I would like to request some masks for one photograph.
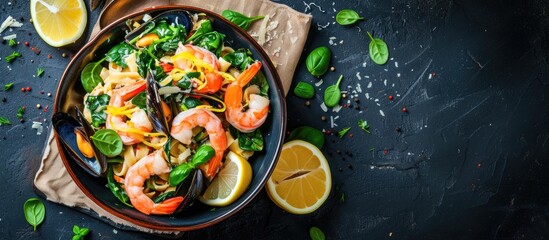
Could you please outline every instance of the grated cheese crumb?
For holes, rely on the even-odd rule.
[[[356,75],[357,79],[360,80],[362,79],[360,75],[360,72],[357,72]]]
[[[327,112],[328,108],[327,110],[327,107],[324,102],[320,105],[320,106],[323,111],[326,112]]]
[[[320,86],[323,84],[323,79],[320,79],[319,81],[315,83],[315,86],[319,87]]]
[[[384,110],[379,110],[380,114],[380,115],[384,117],[385,115],[383,111]]]
[[[342,108],[342,106],[338,105],[337,105],[333,107],[332,111],[335,112],[339,112]]]

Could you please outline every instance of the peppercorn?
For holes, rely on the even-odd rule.
[[[305,106],[307,106],[307,107],[311,105],[310,101],[305,101]]]
[[[29,46],[29,42],[27,40],[26,42],[25,40],[24,45],[28,47]]]
[[[51,93],[47,93],[47,96],[50,97],[53,95]]]
[[[26,91],[24,87],[22,89],[21,87],[21,92],[25,92]]]
[[[331,66],[333,67],[330,67],[330,71],[333,71],[331,72],[335,71],[335,67]]]
[[[48,54],[47,58],[50,59],[52,58],[52,55],[50,54]]]
[[[26,91],[30,92],[32,90],[30,86],[27,86]]]
[[[343,97],[345,99],[347,96],[344,92],[342,95],[342,99]]]
[[[62,53],[62,57],[65,58],[67,57],[67,54],[66,53]]]
[[[358,110],[360,110],[360,107],[357,105],[355,105],[355,109]]]
[[[336,151],[337,154],[341,154],[341,152],[338,148]]]
[[[7,102],[7,98],[5,97],[3,97],[2,100],[2,102]]]
[[[41,109],[41,104],[37,104],[36,107],[37,109]]]
[[[399,133],[403,130],[399,127],[398,126],[395,130],[397,131],[395,132],[399,132]]]
[[[354,98],[354,102],[357,103],[359,103],[359,99],[358,98]]]
[[[401,111],[405,113],[409,112],[408,111],[406,107],[403,107]]]
[[[391,95],[388,96],[389,101],[393,101],[394,99],[395,98]]]
[[[353,165],[349,164],[348,163],[348,168],[352,170],[353,169]]]
[[[324,116],[321,116],[321,120],[324,121],[326,121],[327,117],[326,119],[326,116],[322,115]]]

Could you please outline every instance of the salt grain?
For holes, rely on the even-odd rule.
[[[372,82],[369,82],[367,88],[372,88]]]

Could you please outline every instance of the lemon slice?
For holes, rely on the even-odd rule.
[[[252,177],[252,169],[247,160],[236,154],[231,151],[227,154],[224,166],[208,187],[203,195],[199,197],[199,200],[207,205],[220,207],[229,205],[241,196],[250,184]]]
[[[267,182],[266,188],[269,196],[274,203],[286,211],[295,214],[308,214],[318,209],[326,200],[330,193],[332,182],[330,169],[327,160],[317,147],[307,142],[300,140],[294,140],[284,144],[279,160],[271,176]]]
[[[30,0],[30,11],[34,26],[37,32],[43,40],[51,46],[58,47],[73,43],[81,37],[86,27],[87,17],[86,7],[83,0]]]

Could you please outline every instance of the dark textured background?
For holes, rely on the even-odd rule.
[[[289,131],[298,125],[308,125],[335,132],[350,125],[353,137],[327,136],[323,151],[329,160],[333,177],[333,188],[329,199],[318,211],[305,216],[291,215],[276,207],[263,191],[254,201],[236,215],[215,226],[186,234],[184,238],[241,239],[307,239],[309,227],[318,226],[331,239],[549,239],[549,109],[549,2],[545,0],[508,1],[464,0],[449,1],[429,0],[408,2],[403,0],[384,1],[380,0],[336,2],[317,0],[315,4],[299,1],[277,1],[314,16],[306,47],[293,81],[318,82],[306,70],[303,59],[312,48],[322,45],[329,46],[333,53],[332,62],[336,72],[328,72],[317,90],[324,89],[342,73],[345,77],[340,88],[361,86],[362,92],[357,94],[361,111],[350,108],[324,113],[319,106],[323,99],[320,90],[309,107],[291,93],[287,98]],[[51,105],[57,83],[69,59],[60,57],[63,52],[69,54],[71,50],[50,48],[40,40],[31,24],[27,1],[13,0],[1,2],[0,21],[9,15],[24,19],[24,27],[14,30],[21,44],[14,48],[24,55],[9,65],[2,59],[0,66],[0,84],[15,82],[14,88],[7,92],[1,91],[0,116],[8,117],[14,124],[0,127],[0,182],[0,239],[70,239],[73,224],[91,228],[90,239],[151,239],[155,236],[116,229],[101,221],[69,208],[46,201],[46,219],[35,232],[25,221],[22,208],[25,199],[36,196],[33,191],[32,180],[39,166],[39,157],[47,137],[31,129],[32,121],[47,119],[46,126],[50,129],[51,110],[35,109],[36,104]],[[367,30],[384,39],[390,48],[390,61],[384,66],[375,65],[369,59]],[[338,26],[334,21],[335,12],[345,8],[353,8],[367,19],[351,27]],[[356,121],[362,118],[371,123],[372,135],[367,134],[358,129]],[[24,123],[19,123],[15,116],[17,109],[23,105],[28,107]],[[330,129],[330,123],[321,121],[321,115],[337,117],[335,129]],[[4,43],[0,48],[0,57],[4,58],[14,50]],[[42,50],[39,56],[22,44],[26,41]],[[45,67],[44,77],[33,77],[38,66]],[[20,89],[27,86],[33,88],[31,93],[22,93]],[[390,94],[396,97],[392,103],[386,99]],[[409,113],[401,113],[401,107],[408,107]],[[97,19],[96,11],[90,14],[91,19]]]

